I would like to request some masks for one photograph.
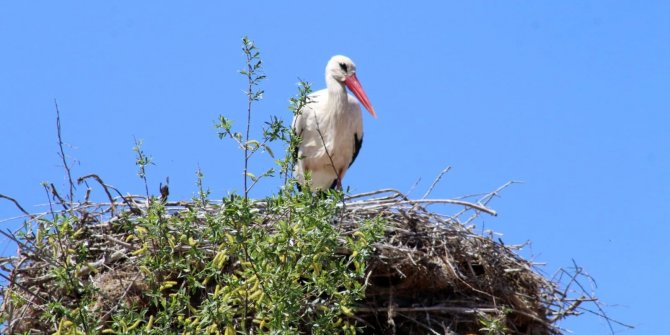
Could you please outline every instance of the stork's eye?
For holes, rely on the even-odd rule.
[[[347,65],[344,63],[339,63],[341,69],[346,72],[348,71]]]

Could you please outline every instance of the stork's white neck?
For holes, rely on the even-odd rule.
[[[326,80],[328,95],[329,106],[333,112],[342,111],[344,110],[344,106],[348,103],[348,95],[344,83],[337,80],[330,75],[326,75]]]

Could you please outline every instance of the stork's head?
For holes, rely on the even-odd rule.
[[[348,76],[355,75],[356,71],[356,67],[352,60],[346,56],[340,55],[336,55],[331,58],[327,65],[326,70],[326,76],[330,76],[339,82],[344,83]]]
[[[331,58],[326,67],[326,76],[331,78],[342,84],[346,85],[371,115],[376,118],[376,114],[366,94],[356,76],[356,66],[350,58],[342,55],[336,55]]]

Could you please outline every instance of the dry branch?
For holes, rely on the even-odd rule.
[[[31,217],[31,214],[24,209],[17,200],[11,197],[1,194],[0,193],[0,198],[8,200],[14,203],[15,206],[23,213],[27,216]]]

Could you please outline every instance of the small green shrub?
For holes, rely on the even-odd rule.
[[[122,197],[114,199],[100,211],[89,211],[86,203],[60,201],[63,211],[51,210],[51,217],[41,217],[37,229],[26,228],[23,237],[51,266],[42,270],[47,281],[42,288],[50,292],[43,309],[38,311],[39,323],[14,324],[14,330],[29,332],[31,328],[55,334],[260,334],[356,334],[358,326],[351,317],[353,304],[364,297],[365,261],[373,252],[372,245],[383,236],[383,222],[378,219],[363,220],[354,231],[343,232],[338,225],[338,216],[342,210],[343,193],[339,191],[315,195],[309,192],[297,192],[290,177],[293,148],[300,142],[277,116],[266,122],[260,140],[250,138],[252,105],[262,99],[263,91],[257,87],[264,78],[259,52],[253,42],[245,37],[242,44],[247,66],[240,72],[248,79],[246,128],[241,132],[234,130],[232,120],[221,116],[216,126],[219,137],[232,139],[244,153],[244,192],[230,194],[220,201],[209,200],[210,192],[203,184],[204,173],[198,168],[194,200],[177,210],[166,201],[168,189],[160,200],[150,195],[146,167],[155,163],[142,149],[142,141],[135,139],[136,163],[147,197]],[[277,193],[262,200],[249,199],[249,192],[263,178],[275,176],[275,168],[270,168],[257,175],[252,173],[249,162],[256,153],[263,152],[275,159],[271,146],[274,141],[287,146],[285,158],[275,160],[285,184]],[[291,99],[290,111],[297,114],[308,104],[309,84],[301,81],[298,96]],[[102,241],[112,242],[112,249],[101,248]],[[18,299],[12,302],[14,309],[22,306]],[[97,178],[108,194],[110,187]],[[103,222],[104,228],[86,226]]]

